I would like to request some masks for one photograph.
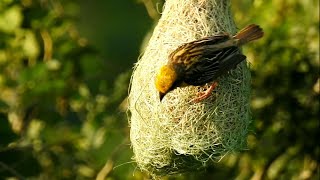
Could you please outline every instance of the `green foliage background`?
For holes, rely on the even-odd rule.
[[[44,0],[0,0],[0,179],[79,179],[147,179],[147,175],[139,171],[131,160],[132,152],[130,148],[128,123],[126,113],[126,97],[132,66],[142,51],[143,47],[159,17],[163,1],[159,0],[123,1],[112,0],[108,1]],[[319,94],[319,1],[279,0],[264,1],[260,0],[232,1],[235,20],[240,28],[252,22],[261,25],[265,32],[265,38],[244,48],[244,52],[251,64],[252,74],[252,114],[253,118],[252,131],[248,138],[248,150],[228,155],[205,172],[196,172],[164,178],[165,179],[298,179],[319,179]]]

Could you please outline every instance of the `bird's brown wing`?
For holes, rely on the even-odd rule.
[[[187,43],[184,44],[180,46],[169,55],[169,61],[170,63],[183,65],[188,67],[196,63],[197,59],[198,56],[203,55],[203,53],[207,47],[207,46],[217,44],[225,41],[231,38],[228,34],[219,34],[217,35],[211,36]]]
[[[193,85],[204,85],[204,84],[215,80],[223,74],[236,67],[236,65],[243,61],[246,57],[239,51],[238,47],[229,47],[221,50],[212,52],[208,51],[203,52],[199,57],[199,61],[195,63],[189,67],[185,70],[185,75],[183,81],[188,84]]]

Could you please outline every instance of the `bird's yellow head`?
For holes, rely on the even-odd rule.
[[[160,96],[160,100],[162,100],[162,99],[166,93],[167,93],[171,90],[173,85],[177,79],[177,73],[172,66],[167,65],[163,65],[165,66],[162,66],[159,72],[156,77],[155,85],[157,90],[159,91]]]

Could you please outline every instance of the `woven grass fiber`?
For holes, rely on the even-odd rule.
[[[169,54],[181,44],[222,32],[235,34],[237,30],[231,14],[229,0],[166,0],[162,15],[143,54],[136,64],[132,76],[129,97],[129,110],[131,115],[129,123],[131,128],[130,137],[134,154],[133,159],[137,162],[139,169],[158,176],[202,169],[214,162],[218,161],[229,152],[237,151],[245,148],[249,125],[251,121],[249,104],[250,88],[250,73],[246,62],[242,62],[233,70],[218,79],[219,84],[209,98],[199,103],[195,103],[191,100],[196,97],[198,92],[202,91],[207,87],[190,86],[176,89],[165,96],[161,103],[154,84],[155,77],[160,67],[167,63]]]

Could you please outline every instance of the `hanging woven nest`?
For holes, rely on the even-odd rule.
[[[246,62],[242,62],[233,70],[218,79],[219,84],[208,99],[198,103],[191,100],[207,87],[190,86],[176,89],[168,94],[162,102],[159,101],[159,95],[154,84],[155,77],[161,66],[167,63],[169,54],[181,44],[216,34],[220,32],[227,32],[235,35],[236,28],[230,12],[230,0],[167,0],[160,20],[155,28],[149,43],[143,55],[136,64],[132,77],[129,97],[130,123],[131,130],[130,137],[134,154],[134,159],[137,163],[139,168],[153,175],[164,175],[203,169],[211,163],[219,160],[229,152],[238,151],[246,147],[246,138],[251,120],[249,103],[250,91],[250,73]]]

